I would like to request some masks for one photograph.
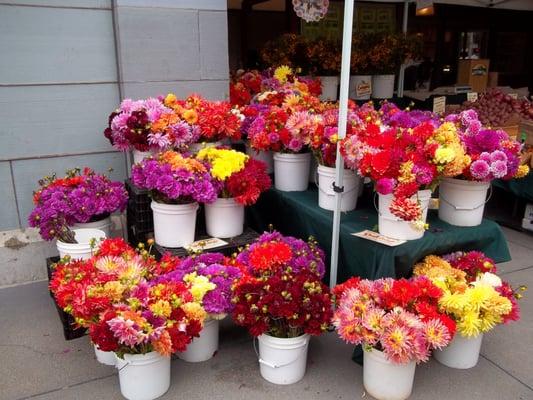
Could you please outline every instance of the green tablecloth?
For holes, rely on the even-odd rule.
[[[528,201],[533,203],[533,172],[521,179],[516,179],[509,181],[497,180],[493,181],[493,185],[500,188],[512,193],[517,197]]]
[[[338,282],[342,282],[355,275],[370,279],[406,276],[410,274],[413,264],[429,254],[443,254],[460,250],[481,250],[497,262],[510,261],[510,255],[505,238],[498,224],[489,220],[484,220],[480,226],[468,228],[455,227],[439,220],[435,212],[431,211],[428,216],[430,227],[422,239],[411,241],[396,247],[391,247],[353,236],[350,234],[367,229],[371,230],[377,227],[377,214],[367,196],[366,204],[359,204],[356,210],[343,214],[341,220],[340,243],[338,274]],[[269,223],[284,234],[305,238],[312,234],[327,253],[327,260],[329,265],[331,246],[332,220],[333,212],[319,208],[317,202],[318,193],[315,188],[304,192],[282,192],[272,189],[262,194],[257,204],[249,208],[247,217],[251,227],[261,232],[268,229]]]

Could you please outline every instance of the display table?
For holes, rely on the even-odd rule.
[[[506,240],[498,223],[485,219],[480,226],[468,228],[455,227],[439,220],[435,212],[431,210],[428,216],[430,227],[422,239],[411,241],[396,247],[391,247],[353,236],[351,233],[377,228],[377,213],[373,207],[371,194],[367,194],[359,203],[356,210],[342,214],[340,235],[338,275],[338,282],[342,282],[355,275],[371,279],[383,277],[399,277],[408,276],[411,272],[413,264],[430,254],[443,254],[460,250],[481,250],[498,263],[511,260]],[[282,192],[272,189],[262,194],[257,204],[248,208],[247,218],[250,226],[259,232],[269,229],[269,224],[284,234],[305,238],[311,235],[315,237],[321,246],[326,251],[328,266],[330,257],[333,212],[321,209],[317,206],[318,191],[313,188],[303,192]],[[326,276],[326,282],[330,279]]]

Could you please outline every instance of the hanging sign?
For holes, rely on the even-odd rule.
[[[303,19],[307,22],[315,22],[321,20],[327,14],[329,5],[329,0],[292,0],[294,10],[297,16]]]

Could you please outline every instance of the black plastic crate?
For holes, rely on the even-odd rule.
[[[219,252],[229,256],[238,251],[238,249],[254,242],[259,237],[258,233],[250,228],[246,228],[242,235],[228,239],[221,239],[229,243],[228,244],[220,247],[205,250],[205,252]],[[184,247],[176,248],[169,248],[154,244],[154,254],[157,259],[161,259],[162,255],[168,252],[175,256],[181,257],[185,257],[189,255],[188,251]],[[198,236],[196,240],[209,239],[210,237],[205,234]]]
[[[135,246],[140,242],[145,242],[148,238],[153,237],[153,214],[150,206],[151,200],[147,190],[140,189],[131,183],[130,179],[125,180],[125,186],[129,196],[126,216],[127,218],[127,224],[128,240],[131,245]]]
[[[75,322],[73,317],[58,306],[52,293],[49,290],[49,293],[53,301],[59,316],[61,322],[63,327],[63,333],[65,340],[71,340],[79,338],[87,334],[85,328],[75,328]],[[59,261],[59,257],[51,257],[46,259],[46,265],[48,278],[49,282],[52,276],[53,269],[53,265]]]

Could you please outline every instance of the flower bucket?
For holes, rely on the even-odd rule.
[[[274,171],[275,189],[282,191],[304,191],[308,188],[311,157],[311,153],[294,154],[274,153]]]
[[[388,237],[401,240],[414,240],[422,238],[424,234],[424,229],[416,229],[411,222],[402,220],[391,213],[389,208],[393,198],[392,194],[386,195],[378,194],[379,198],[378,221],[378,225],[379,233]],[[422,190],[418,192],[418,198],[420,202],[422,210],[422,220],[425,222],[427,218],[427,212],[431,195],[431,190]]]
[[[349,98],[357,100],[369,100],[371,96],[372,92],[372,77],[369,75],[351,75],[349,82]]]
[[[194,339],[187,347],[186,351],[177,353],[178,357],[183,360],[189,362],[202,362],[211,359],[218,350],[219,338],[219,320],[211,319],[204,323],[204,326],[200,333],[200,336]]]
[[[363,382],[365,390],[372,396],[379,400],[402,400],[406,399],[411,395],[416,368],[416,362],[412,361],[406,364],[395,364],[388,360],[383,352],[375,349],[369,351],[364,351],[363,360]]]
[[[173,248],[184,247],[194,242],[195,234],[196,219],[198,207],[198,203],[178,204],[164,204],[152,201],[151,206],[153,212],[154,234],[155,242],[161,246]]]
[[[76,223],[71,227],[74,229],[97,229],[102,231],[105,233],[105,237],[107,238],[111,237],[111,228],[112,224],[110,215],[108,217],[103,219],[92,222],[82,223]]]
[[[244,229],[244,206],[238,203],[232,198],[219,198],[213,203],[209,204],[205,204],[206,231],[209,236],[220,238],[229,238],[241,235]]]
[[[273,173],[274,169],[274,166],[273,155],[271,151],[257,151],[252,148],[248,142],[245,146],[246,150],[246,154],[252,158],[265,163],[267,167],[267,173],[269,174]]]
[[[92,239],[96,239],[98,241],[107,237],[103,231],[96,229],[74,229],[73,232],[78,243],[67,243],[57,240],[56,245],[61,259],[68,254],[73,259],[88,259],[92,257],[93,250],[90,243]]]
[[[197,153],[201,150],[205,148],[222,146],[222,141],[217,141],[213,142],[208,142],[196,143],[190,144],[188,149],[192,154],[196,154]]]
[[[133,160],[134,164],[136,164],[140,162],[145,158],[149,157],[153,154],[149,151],[145,152],[142,152],[137,150],[133,150]]]
[[[485,205],[487,201],[487,192],[490,186],[489,182],[480,182],[463,180],[459,179],[444,178],[439,187],[439,218],[444,221],[456,226],[476,226],[481,224]]]
[[[317,185],[319,189],[318,198],[318,202],[320,207],[327,210],[334,210],[336,204],[335,193],[333,189],[333,184],[335,180],[336,169],[335,168],[319,165],[317,169],[318,179]],[[349,170],[344,170],[343,184],[339,186],[344,186],[344,191],[341,195],[341,211],[350,211],[356,208],[360,185],[362,186],[361,178],[353,171]]]
[[[441,350],[436,350],[433,352],[434,358],[442,364],[451,368],[462,369],[468,369],[477,365],[481,346],[483,337],[483,333],[471,338],[462,336],[460,333],[456,333],[449,345]]]
[[[389,74],[385,75],[372,75],[372,97],[378,99],[388,99],[393,97],[394,93],[394,89],[395,75],[393,74]]]
[[[258,337],[259,345],[259,360],[261,376],[268,381],[277,384],[284,385],[296,383],[302,379],[305,374],[306,368],[308,347],[310,336],[306,334],[293,338],[278,338],[263,334]]]
[[[321,101],[337,101],[338,97],[339,76],[320,76],[321,83],[322,93],[319,97]]]
[[[170,357],[166,357],[156,352],[152,352],[145,354],[125,354],[123,359],[117,357],[116,362],[116,367],[119,372],[119,379],[121,392],[124,397],[129,400],[150,400],[158,398],[168,391],[170,384]]]
[[[93,344],[96,358],[99,363],[106,365],[115,366],[116,362],[116,357],[114,352],[110,351],[104,351],[100,350],[96,344]]]

